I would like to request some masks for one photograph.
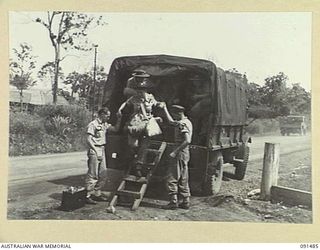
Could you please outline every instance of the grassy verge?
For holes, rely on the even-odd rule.
[[[52,153],[56,153],[77,151],[85,149],[85,135],[86,127],[89,122],[91,117],[89,111],[82,107],[77,105],[63,106],[46,105],[38,108],[31,113],[29,112],[18,112],[10,111],[9,151],[10,156],[28,155]]]

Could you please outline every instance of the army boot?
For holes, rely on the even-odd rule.
[[[190,198],[188,197],[184,197],[182,202],[179,204],[179,208],[185,209],[189,209],[190,207]]]
[[[174,210],[178,208],[178,202],[177,195],[174,195],[170,196],[170,201],[166,206],[162,207],[167,210]]]

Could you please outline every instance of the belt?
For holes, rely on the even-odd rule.
[[[96,147],[104,147],[105,145],[106,144],[102,145],[93,145]]]

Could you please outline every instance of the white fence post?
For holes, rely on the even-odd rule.
[[[265,200],[270,200],[271,196],[271,187],[277,185],[280,156],[280,144],[278,143],[265,143],[264,153],[263,168],[262,176],[261,187],[260,199]]]

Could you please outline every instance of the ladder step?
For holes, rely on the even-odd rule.
[[[242,163],[245,161],[242,159],[233,159],[232,163],[234,164],[238,163]]]
[[[156,165],[155,162],[147,163],[146,163],[142,161],[137,161],[136,164],[140,165],[151,166],[155,166]]]
[[[116,192],[117,195],[121,195],[128,196],[132,197],[136,199],[141,199],[141,194],[142,193],[133,191],[125,190],[120,190]]]
[[[147,179],[144,177],[137,177],[133,175],[128,175],[124,177],[123,180],[134,182],[141,183],[147,183]]]
[[[145,149],[143,153],[146,154],[144,153],[149,153],[160,154],[160,151],[157,149]]]
[[[134,163],[137,165],[142,165],[142,169],[147,173],[146,176],[140,177],[133,175],[127,175],[123,177],[122,181],[114,195],[109,205],[112,206],[116,206],[117,201],[119,196],[123,195],[134,199],[133,201],[132,210],[136,210],[139,206],[142,200],[147,189],[148,181],[152,174],[155,170],[159,163],[167,145],[166,142],[156,143],[151,142],[151,144],[145,146],[150,148],[141,148],[138,154],[138,160]],[[140,186],[140,191],[133,191],[125,189],[126,182],[130,182],[128,184],[138,183],[141,187]],[[130,173],[132,167],[130,167],[126,173]],[[159,149],[154,149],[155,147],[159,147]],[[155,162],[146,162],[152,160]]]

